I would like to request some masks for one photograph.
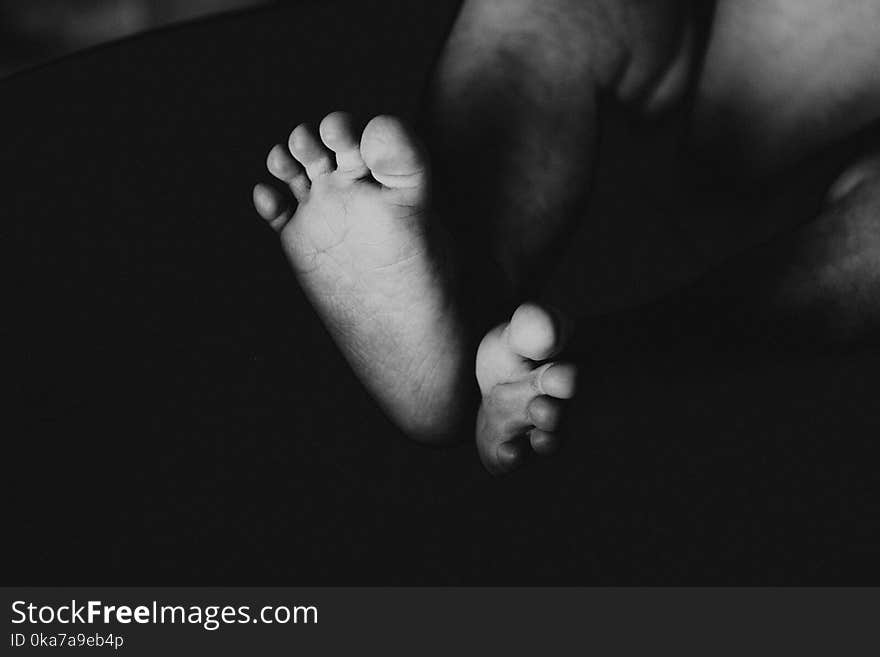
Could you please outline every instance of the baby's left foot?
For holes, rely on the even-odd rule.
[[[280,234],[282,246],[306,294],[357,374],[396,423],[414,439],[435,443],[455,438],[471,381],[468,342],[452,290],[452,278],[443,243],[429,215],[429,164],[426,155],[410,129],[393,116],[375,117],[359,135],[349,114],[336,112],[325,117],[320,126],[320,139],[304,124],[294,129],[287,146],[277,145],[270,153],[267,164],[271,173],[288,186],[296,202],[265,184],[254,189],[254,203],[260,215]]]
[[[481,342],[476,359],[476,375],[483,399],[478,414],[476,436],[479,458],[491,474],[504,474],[517,468],[527,456],[529,448],[541,455],[552,454],[559,447],[559,429],[565,401],[572,398],[575,392],[576,369],[574,365],[550,360],[565,346],[563,332],[549,312],[534,304],[522,304],[514,313],[510,321],[491,330]]]

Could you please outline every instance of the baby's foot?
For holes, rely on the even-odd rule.
[[[565,400],[571,399],[575,391],[576,367],[571,364],[549,361],[564,345],[563,333],[549,312],[534,304],[523,304],[514,313],[510,321],[495,328],[485,336],[479,347],[476,364],[477,379],[482,395],[482,403],[478,414],[476,438],[479,456],[485,467],[493,474],[507,473],[522,463],[529,448],[542,455],[553,453],[559,446],[558,431]]]
[[[449,298],[450,283],[438,243],[428,241],[429,172],[427,158],[409,130],[397,119],[385,116],[372,119],[358,139],[348,115],[334,112],[320,123],[320,140],[303,124],[293,130],[286,146],[277,145],[268,155],[268,170],[289,187],[293,200],[265,185],[256,185],[253,201],[260,215],[280,234],[284,250],[303,287],[347,359],[369,389],[398,424],[415,438],[433,442],[446,438],[458,418],[467,375],[465,342],[458,315]]]

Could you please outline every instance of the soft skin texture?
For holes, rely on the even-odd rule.
[[[530,447],[538,456],[554,454],[561,444],[559,435],[565,403],[575,395],[577,370],[573,364],[552,360],[565,346],[564,328],[546,309],[528,302],[518,307],[509,321],[498,326],[485,336],[479,347],[476,364],[477,377],[483,399],[477,418],[477,449],[482,463],[492,474],[504,474],[514,469],[524,461]]]
[[[302,125],[270,155],[269,170],[287,185],[287,197],[263,185],[255,189],[255,202],[262,216],[281,233],[286,251],[305,288],[346,357],[391,417],[414,438],[442,443],[466,424],[476,390],[473,370],[479,335],[483,337],[475,367],[482,403],[477,422],[477,451],[491,473],[510,472],[528,446],[540,453],[554,451],[565,395],[545,394],[548,372],[570,372],[573,392],[574,369],[555,359],[564,342],[548,309],[540,303],[517,305],[536,296],[572,226],[590,221],[583,211],[594,169],[603,98],[613,98],[640,121],[665,113],[692,97],[687,147],[724,165],[730,176],[762,180],[880,116],[880,86],[874,73],[880,33],[876,0],[719,0],[704,54],[690,3],[673,0],[466,0],[437,68],[426,112],[425,133],[436,163],[433,175],[412,132],[391,116],[374,119],[359,140],[348,116],[333,114],[320,125],[323,142]],[[822,289],[826,299],[856,286],[828,285],[821,258],[802,256],[798,262],[753,268],[768,275],[760,297],[784,309]],[[795,244],[768,246],[751,257],[764,263],[793,253],[847,253],[829,243],[870,243],[867,217],[855,228],[836,210],[790,238]],[[524,350],[510,333],[540,336],[538,351]],[[743,223],[770,214],[744,209],[738,215]],[[720,195],[715,208],[728,208],[730,198]],[[794,266],[810,273],[795,278]],[[870,280],[864,267],[852,270]]]
[[[679,2],[583,2],[579,0],[467,0],[438,67],[428,111],[429,138],[437,164],[437,217],[455,238],[463,268],[481,298],[500,299],[509,319],[500,328],[490,329],[501,317],[468,313],[480,333],[487,330],[475,364],[482,397],[475,435],[481,460],[491,473],[507,473],[524,461],[529,447],[541,455],[555,451],[559,444],[558,428],[567,398],[574,393],[575,366],[555,360],[552,370],[546,367],[565,342],[548,319],[553,315],[539,303],[515,305],[536,294],[554,263],[558,249],[581,216],[580,208],[589,191],[599,120],[599,96],[607,92],[645,115],[663,110],[683,95],[690,70],[693,37],[687,14]],[[529,393],[526,381],[539,381],[542,372],[564,373],[572,388],[559,396]],[[543,338],[538,357],[524,353],[508,340],[511,327]]]
[[[435,81],[429,134],[434,144],[441,143],[438,204],[430,205],[431,179],[427,159],[410,130],[391,117],[374,118],[358,141],[350,116],[336,113],[324,118],[317,137],[305,126],[296,127],[286,145],[276,146],[269,155],[269,171],[288,186],[286,195],[261,184],[253,196],[259,213],[281,234],[283,246],[303,285],[348,360],[391,417],[413,438],[441,443],[473,419],[471,402],[477,395],[473,370],[478,338],[503,316],[472,311],[466,299],[507,299],[496,305],[513,314],[511,324],[528,326],[533,318],[540,333],[540,313],[512,312],[536,264],[546,259],[569,224],[591,168],[598,93],[605,86],[634,103],[646,106],[676,87],[685,34],[673,2],[619,8],[617,3],[599,3],[589,12],[572,0],[544,2],[468,0],[440,62]],[[480,358],[476,379],[493,382],[485,392],[516,381],[504,379],[506,364],[491,358]],[[477,430],[480,445],[497,440],[506,418],[483,412]],[[488,138],[496,159],[480,170],[473,167]],[[522,359],[514,379],[545,365],[543,360]],[[557,441],[534,438],[540,452]],[[509,412],[526,413],[531,400],[523,398],[524,407]],[[570,24],[559,19],[571,14],[577,19]],[[558,103],[546,103],[548,93],[557,97]],[[474,139],[473,130],[483,131],[483,139]],[[481,448],[484,461],[495,459]]]
[[[280,234],[282,246],[303,287],[352,367],[394,420],[413,438],[429,443],[442,442],[456,431],[460,393],[472,375],[459,316],[449,297],[437,245],[428,243],[429,166],[423,150],[408,128],[394,117],[375,117],[358,136],[349,115],[339,112],[328,115],[320,124],[320,140],[305,124],[293,129],[287,144],[273,147],[266,162],[270,172],[287,185],[295,203],[266,184],[255,187],[254,203],[262,217]]]

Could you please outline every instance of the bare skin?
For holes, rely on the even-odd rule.
[[[684,91],[691,65],[691,38],[687,17],[677,0],[652,2],[602,0],[590,3],[579,0],[470,0],[465,3],[438,68],[429,110],[438,181],[445,194],[437,198],[441,215],[455,231],[465,234],[481,254],[491,253],[513,298],[532,292],[528,281],[547,267],[547,258],[579,218],[578,208],[588,194],[598,127],[600,94],[609,93],[644,112],[657,111],[672,104]],[[480,222],[475,228],[471,219],[478,217]]]
[[[714,23],[700,79],[695,125],[696,136],[703,148],[736,157],[735,168],[760,175],[777,172],[830,143],[854,132],[880,117],[880,86],[877,82],[876,67],[880,51],[880,2],[869,0],[720,0],[716,7]]]
[[[430,179],[427,159],[408,129],[387,116],[369,123],[358,145],[349,117],[333,113],[320,126],[321,143],[304,125],[295,129],[286,146],[278,146],[269,154],[268,170],[289,187],[286,196],[263,184],[255,189],[254,203],[262,216],[280,232],[285,250],[307,293],[354,369],[390,415],[409,435],[427,442],[440,442],[457,433],[471,410],[467,400],[478,392],[472,375],[477,339],[498,317],[464,316],[465,298],[520,297],[523,281],[567,226],[576,195],[568,193],[591,167],[590,150],[595,131],[597,94],[604,84],[615,85],[621,95],[649,105],[668,94],[670,64],[681,51],[680,39],[643,39],[646,31],[663,36],[663,12],[638,9],[636,18],[619,10],[581,13],[575,0],[555,0],[536,13],[534,2],[469,0],[438,71],[438,116],[451,109],[450,120],[433,133],[450,144],[467,137],[460,132],[465,116],[448,100],[467,96],[493,113],[479,117],[490,122],[502,115],[490,90],[462,95],[478,82],[464,62],[476,63],[476,75],[500,71],[500,82],[517,81],[524,111],[515,111],[499,140],[524,132],[509,154],[499,153],[511,177],[490,180],[470,167],[469,153],[483,145],[477,142],[441,153],[444,170],[437,178],[444,192],[433,207],[429,201]],[[492,413],[482,411],[477,429],[478,451],[490,471],[502,472],[521,460],[519,450],[530,445],[543,454],[556,449],[559,408],[574,392],[574,367],[547,360],[564,347],[563,334],[553,325],[548,331],[544,311],[527,305],[515,314],[510,326],[487,334],[480,348],[477,380],[485,396],[492,399],[524,378],[538,382],[532,395],[520,395],[518,404],[494,405]],[[591,35],[608,33],[601,44],[584,35],[570,43],[575,50],[589,49],[588,57],[575,57],[573,66],[560,66],[568,55],[551,46],[561,14],[576,10],[580,26]],[[484,254],[469,259],[475,250],[492,246],[510,287],[473,287],[494,280]],[[550,81],[553,93],[570,94],[571,107],[530,118],[530,113],[544,107],[545,80]],[[458,230],[463,225],[488,227],[488,243]],[[510,197],[511,181],[528,179],[533,193]],[[535,335],[535,345],[497,342],[509,335]],[[656,51],[634,54],[624,40],[656,45]],[[454,260],[444,230],[451,232],[456,246],[471,245]],[[477,203],[455,203],[448,191],[457,188]],[[473,26],[483,27],[481,50],[475,60]],[[509,429],[524,417],[534,422],[514,436]],[[513,55],[508,67],[498,69],[498,55],[504,51]],[[478,199],[500,199],[494,215]],[[557,137],[559,119],[564,119],[564,137]],[[560,218],[542,228],[543,217]],[[472,287],[458,296],[463,281]],[[554,149],[550,170],[542,174]],[[518,34],[509,48],[511,32]]]
[[[646,115],[672,105],[685,90],[691,66],[692,30],[679,2],[582,2],[578,0],[471,0],[465,3],[439,66],[430,107],[432,146],[437,156],[438,187],[447,192],[438,196],[438,214],[463,246],[466,270],[474,271],[487,287],[487,294],[508,298],[508,308],[536,293],[562,242],[579,218],[579,208],[588,195],[599,120],[600,94],[610,94]],[[575,365],[555,360],[567,340],[550,311],[531,302],[516,309],[508,321],[488,330],[479,347],[475,369],[482,399],[476,426],[477,449],[484,466],[495,475],[510,472],[523,462],[528,450],[547,455],[559,449],[558,429],[566,401],[575,393]],[[556,390],[551,380],[556,376],[565,381]]]
[[[353,368],[395,421],[413,438],[430,443],[442,442],[455,432],[461,393],[472,375],[461,321],[449,295],[443,256],[427,241],[430,179],[427,157],[409,129],[392,117],[377,117],[358,135],[348,114],[336,113],[327,116],[320,125],[320,141],[308,126],[300,125],[292,132],[287,145],[278,145],[268,154],[268,171],[287,185],[295,203],[271,187],[259,184],[253,192],[257,211],[280,234],[282,246],[303,287]]]
[[[719,257],[686,305],[703,302],[721,314],[747,316],[756,331],[781,343],[819,342],[845,344],[868,339],[880,326],[880,305],[876,302],[880,281],[875,263],[880,255],[876,137],[853,144],[863,153],[850,163],[828,149],[880,119],[880,86],[873,67],[880,53],[880,3],[876,0],[759,0],[719,0],[696,92],[689,146],[699,154],[698,168],[708,163],[724,172],[710,196],[692,213],[703,222],[710,220],[717,235]],[[743,250],[754,234],[762,235],[762,245]],[[761,193],[745,199],[742,190],[761,185]],[[691,196],[687,187],[670,193]]]
[[[509,321],[490,331],[481,343],[476,360],[476,373],[483,399],[477,417],[477,450],[482,463],[491,474],[501,474],[511,471],[520,465],[528,447],[541,456],[552,455],[559,447],[559,431],[565,404],[575,395],[577,370],[573,364],[552,360],[565,343],[564,330],[553,316],[539,305],[526,303],[518,307]]]
[[[534,292],[561,241],[581,215],[581,204],[588,193],[602,94],[612,95],[643,117],[677,105],[695,72],[694,31],[686,3],[597,0],[467,0],[439,66],[430,105],[429,144],[437,155],[435,193],[431,204],[427,159],[409,130],[388,116],[370,124],[359,141],[348,120],[332,114],[321,126],[322,144],[302,126],[269,156],[269,170],[288,185],[287,197],[263,185],[254,190],[257,209],[281,234],[286,253],[322,317],[362,380],[402,428],[418,439],[440,443],[455,433],[469,414],[475,351],[477,380],[483,401],[477,420],[477,452],[491,473],[507,473],[522,462],[525,449],[548,454],[558,447],[557,429],[565,401],[574,393],[575,368],[557,360],[566,338],[551,312],[537,304],[515,305]],[[771,172],[880,116],[873,93],[862,91],[875,54],[872,22],[863,20],[877,3],[867,0],[756,3],[721,0],[696,95],[695,145],[737,162],[759,161]],[[837,66],[817,67],[828,51],[809,45],[832,39],[842,16],[859,35],[855,48],[835,52]],[[781,34],[790,32],[798,24],[806,46],[792,38],[785,42],[793,54],[774,59],[773,76],[761,73]],[[499,315],[471,313],[467,299],[501,300],[511,319],[491,330]],[[827,227],[801,232],[800,253],[822,252],[810,244],[831,238]],[[797,285],[784,268],[771,271],[781,299],[791,299]],[[792,89],[804,91],[780,114],[766,98],[785,98]],[[719,116],[739,117],[727,134],[709,130]],[[805,259],[801,272],[819,266],[819,259]],[[794,136],[808,133],[810,138],[788,147]],[[830,20],[840,3],[851,7]],[[848,224],[867,231],[867,221]],[[478,349],[474,338],[488,330]],[[826,251],[843,258],[844,249]]]
[[[579,344],[577,348],[590,350],[595,343],[608,345],[614,353],[636,351],[647,344],[717,340],[762,349],[768,348],[774,353],[874,346],[880,342],[880,306],[877,302],[880,279],[880,150],[876,150],[847,167],[826,193],[822,207],[810,221],[796,229],[727,260],[690,285],[647,304],[588,320],[590,344]]]
[[[656,66],[667,52],[666,67],[643,88],[602,84],[615,78],[596,77],[596,89],[612,93],[646,116],[677,103],[690,71],[698,68],[690,146],[702,156],[727,162],[721,170],[747,181],[763,181],[880,117],[880,88],[873,70],[880,51],[880,1],[868,0],[719,1],[702,67],[688,61],[688,17],[658,3],[651,5],[654,13],[637,15],[643,26],[655,25],[635,40]],[[766,327],[775,322],[828,340],[845,341],[862,338],[879,324],[880,304],[876,303],[878,239],[876,159],[854,165],[832,189],[820,214],[794,214],[810,207],[792,196],[805,196],[802,185],[824,180],[805,173],[799,187],[797,175],[758,208],[737,198],[738,183],[709,200],[702,217],[716,217],[747,236],[752,231],[747,222],[761,222],[764,235],[802,223],[802,227],[727,262],[704,281],[701,292],[715,301],[725,289],[731,312],[746,310]],[[497,237],[494,242],[516,290],[518,272],[529,278],[552,254],[553,238],[567,233],[566,219],[578,215],[576,196],[591,168],[583,153],[591,153],[591,134],[566,130],[558,117],[532,109],[522,121],[532,121],[528,127],[511,128],[516,135],[530,134],[526,147],[511,137],[510,161],[517,163],[542,160],[517,155],[516,147],[536,149],[546,143],[550,152],[565,152],[564,139],[578,135],[567,146],[582,151],[565,159],[575,167],[547,167],[536,175],[551,173],[555,181],[524,187],[520,181],[534,182],[534,172],[504,169],[509,185],[493,196],[512,202],[496,215],[504,222],[499,231],[526,238],[526,245]],[[532,401],[527,399],[509,414],[498,413],[498,401],[485,381],[503,368],[477,361],[483,399],[478,422],[478,448],[483,452],[497,444],[506,463],[486,463],[491,471],[504,471],[521,462],[522,437],[512,442],[510,429]],[[523,199],[521,189],[553,190],[551,204],[535,207]],[[627,53],[633,72],[620,74],[617,80],[638,79],[652,68],[638,70],[639,51]],[[549,48],[552,34],[560,41],[565,28],[544,23],[545,45],[536,37],[532,42]],[[596,105],[576,102],[586,125],[595,125]],[[561,3],[555,6],[568,13],[568,25],[576,24],[576,10]],[[503,327],[488,333],[483,343],[501,339]],[[840,189],[856,177],[863,181],[841,196]],[[553,97],[553,83],[544,78],[542,92]],[[518,380],[501,375],[502,386]],[[566,34],[569,47],[578,39]],[[689,188],[671,192],[689,194]],[[832,171],[823,182],[830,185]]]
[[[831,186],[826,195],[824,205],[816,217],[804,225],[728,262],[708,278],[700,288],[703,294],[726,289],[738,297],[725,304],[730,312],[748,313],[759,331],[777,342],[797,344],[817,341],[828,344],[853,344],[872,339],[880,325],[880,305],[877,301],[877,293],[880,289],[880,154],[875,152],[850,165]]]

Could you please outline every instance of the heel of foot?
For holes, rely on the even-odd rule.
[[[376,117],[359,136],[349,115],[337,111],[322,120],[317,134],[307,125],[296,126],[284,146],[275,147],[266,161],[270,173],[288,186],[288,195],[261,184],[254,190],[254,202],[260,215],[275,228],[285,227],[280,241],[301,285],[347,360],[390,417],[414,438],[432,443],[444,439],[460,407],[465,378],[466,340],[457,313],[450,310],[449,275],[437,258],[436,234],[425,230],[424,221],[428,195],[428,162],[423,150],[408,127],[394,117]]]

